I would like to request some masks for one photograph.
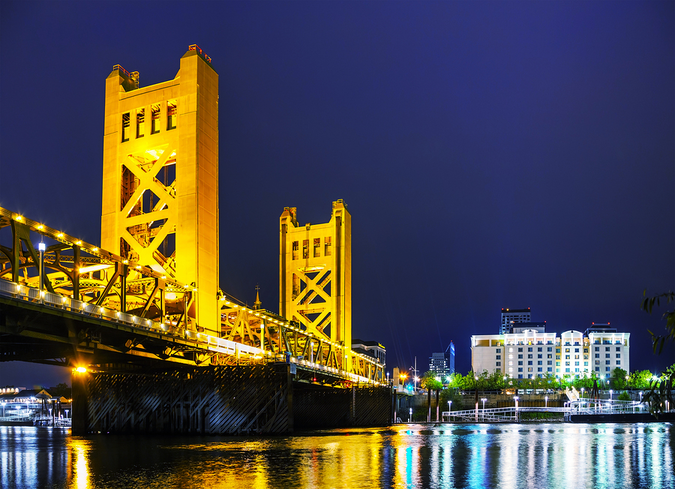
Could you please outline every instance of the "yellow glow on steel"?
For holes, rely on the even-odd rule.
[[[101,270],[106,269],[112,267],[112,265],[108,264],[94,264],[96,265],[91,265],[79,268],[79,273],[82,274]]]
[[[85,367],[78,367],[74,369],[74,372],[81,373],[85,373],[87,372],[87,368]]]
[[[44,225],[40,224],[37,227],[38,230],[44,230]]]
[[[60,232],[57,234],[57,238],[62,238],[64,237],[64,233]]]

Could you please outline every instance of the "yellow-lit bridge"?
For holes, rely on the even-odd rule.
[[[329,223],[298,225],[296,207],[285,207],[279,221],[279,315],[261,308],[259,297],[251,308],[219,289],[219,190],[218,76],[210,59],[197,45],[190,45],[173,80],[140,88],[139,75],[116,64],[106,79],[101,230],[101,246],[85,242],[74,235],[0,207],[0,361],[18,360],[74,366],[85,373],[73,373],[73,431],[165,431],[225,433],[290,431],[299,419],[302,427],[323,426],[329,417],[342,424],[366,424],[387,418],[389,395],[384,387],[384,364],[351,350],[351,216],[342,200],[333,202]]]

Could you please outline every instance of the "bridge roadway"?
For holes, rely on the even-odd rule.
[[[269,311],[251,308],[222,293],[220,297],[220,331],[204,330],[196,321],[193,313],[198,291],[194,284],[184,284],[147,266],[136,263],[0,206],[0,361],[28,361],[59,365],[88,366],[105,371],[131,371],[150,368],[163,369],[170,363],[190,366],[241,365],[282,362],[292,364],[297,380],[343,387],[359,384],[384,385],[384,368],[374,358],[352,351],[349,346],[332,342],[329,337],[320,337]]]
[[[274,362],[288,362],[296,373],[296,381],[334,385],[376,383],[371,379],[293,355],[235,342],[205,334],[176,331],[160,322],[107,308],[54,293],[0,279],[0,334],[4,337],[0,349],[0,361],[18,360],[65,366],[81,366],[108,371],[128,371],[166,368],[166,362],[192,366],[209,365],[262,364]]]

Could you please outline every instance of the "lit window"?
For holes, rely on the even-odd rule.
[[[175,99],[167,102],[167,130],[175,129],[177,126],[177,102]]]
[[[129,140],[130,118],[130,113],[128,112],[123,114],[122,115],[122,142],[125,142]]]
[[[145,125],[144,121],[145,119],[145,109],[141,108],[136,111],[136,138],[144,137]]]
[[[292,259],[294,260],[298,259],[299,246],[299,242],[297,241],[293,241],[292,248]]]
[[[151,124],[151,133],[154,134],[158,133],[160,130],[160,115],[161,113],[160,104],[153,104],[151,107],[151,115],[152,119]]]
[[[309,240],[303,240],[303,251],[302,253],[303,259],[308,259],[309,257]]]
[[[313,254],[315,258],[318,257],[320,257],[320,238],[314,238],[313,241]]]
[[[331,256],[331,238],[330,236],[324,238],[324,256]]]

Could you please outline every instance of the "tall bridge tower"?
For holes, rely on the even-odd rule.
[[[137,265],[148,266],[168,277],[197,288],[196,300],[189,306],[188,314],[204,332],[217,335],[221,326],[217,299],[219,267],[218,162],[218,75],[211,65],[211,59],[193,44],[180,60],[180,70],[174,79],[140,89],[138,72],[129,73],[117,64],[106,80],[101,234],[101,247],[115,251],[128,260],[130,267]]]
[[[322,224],[299,226],[297,220],[297,208],[286,206],[280,218],[280,315],[304,325],[307,331],[321,338],[326,338],[344,345],[347,351],[351,351],[351,217],[342,199],[333,202],[331,219],[328,223]]]

